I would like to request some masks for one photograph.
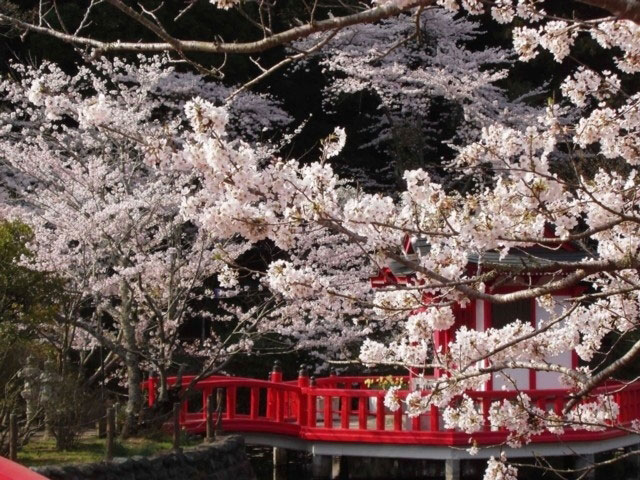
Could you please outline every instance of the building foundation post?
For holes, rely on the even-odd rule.
[[[342,457],[340,456],[332,456],[331,459],[331,474],[330,479],[333,480],[337,480],[341,478],[341,463]]]
[[[640,444],[635,444],[624,448],[624,454],[633,454],[629,457],[628,457],[624,463],[627,471],[632,473],[628,475],[628,479],[640,480]],[[635,454],[632,453],[639,452]]]
[[[273,480],[286,480],[287,474],[287,450],[279,447],[273,447]]]
[[[591,467],[595,464],[595,458],[594,454],[583,454],[575,457],[574,468],[578,469],[582,469],[586,468]],[[585,480],[595,480],[595,469],[593,468],[583,476],[580,477]],[[579,475],[583,475],[580,472]]]
[[[458,459],[445,459],[445,480],[460,480],[461,476],[461,468],[460,463],[462,462]]]
[[[326,480],[330,477],[332,469],[332,457],[324,455],[320,455],[314,454],[312,457],[312,478],[315,480]]]

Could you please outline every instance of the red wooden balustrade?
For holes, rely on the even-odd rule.
[[[384,391],[366,386],[367,377],[344,377],[332,376],[318,379],[313,385],[304,374],[295,381],[283,381],[281,372],[273,371],[268,381],[247,378],[212,376],[195,383],[194,389],[203,399],[195,403],[190,395],[183,403],[180,420],[185,429],[194,433],[204,432],[206,427],[206,398],[220,388],[224,389],[222,427],[227,432],[257,432],[289,435],[303,439],[317,441],[468,446],[470,437],[480,446],[503,442],[507,432],[491,430],[488,419],[490,405],[494,402],[514,398],[519,394],[514,391],[479,391],[467,392],[483,415],[484,429],[471,435],[444,428],[439,409],[433,405],[427,413],[414,417],[409,417],[403,407],[393,413],[383,405]],[[610,385],[599,388],[595,393],[609,393],[620,407],[619,424],[626,425],[640,417],[640,382],[635,382],[622,389],[620,385]],[[598,432],[568,428],[560,435],[546,432],[533,438],[534,442],[596,441],[627,434],[622,430],[613,428]],[[560,413],[570,396],[569,390],[525,390],[533,404],[544,410]],[[151,377],[142,384],[147,393],[150,406],[155,402],[158,379]],[[193,376],[182,376],[182,389],[191,382]],[[398,396],[403,399],[409,392],[400,389]],[[176,378],[168,378],[169,385],[175,385]]]

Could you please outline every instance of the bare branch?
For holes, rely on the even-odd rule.
[[[579,2],[600,8],[608,11],[621,19],[631,20],[636,23],[640,24],[640,1],[636,0],[578,0]]]
[[[254,42],[234,43],[227,43],[212,41],[183,40],[172,37],[148,19],[118,0],[105,0],[109,3],[154,32],[164,42],[106,42],[92,38],[66,33],[50,28],[29,23],[8,15],[0,13],[0,22],[11,24],[26,31],[47,35],[72,44],[96,49],[103,53],[109,53],[129,51],[146,53],[171,51],[188,52],[197,52],[217,54],[245,54],[262,52],[277,46],[282,46],[317,33],[340,29],[359,24],[376,22],[388,18],[396,16],[404,11],[417,6],[424,6],[433,4],[436,0],[417,0],[405,7],[401,7],[391,4],[368,9],[362,12],[340,17],[334,17],[292,28]]]
[[[262,73],[243,85],[226,98],[224,102],[228,102],[242,92],[252,87],[267,77],[283,67],[312,53],[320,49],[330,41],[338,33],[338,29],[329,35],[324,39],[309,49],[297,54],[289,56],[268,69],[263,71]]]

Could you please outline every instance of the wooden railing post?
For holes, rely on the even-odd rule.
[[[106,418],[105,414],[106,414],[103,402],[100,402],[99,409],[99,417],[96,422],[96,434],[98,438],[104,438],[106,434]]]
[[[206,426],[208,411],[208,403],[209,397],[211,394],[211,390],[205,387],[203,387],[203,389],[199,392],[201,392],[202,400],[202,418],[205,423],[205,435],[206,433]]]
[[[215,409],[214,402],[214,398],[213,394],[209,393],[206,403],[205,407],[206,415],[206,442],[213,442],[215,438],[215,432],[214,415]]]
[[[155,389],[156,379],[154,370],[150,370],[147,382],[148,396],[148,406],[153,407],[155,403],[156,399],[156,393]]]
[[[330,380],[328,388],[335,389],[339,388],[338,376],[334,369],[330,369]],[[331,405],[330,407],[332,412],[340,412],[340,396],[331,397]],[[345,383],[342,388],[345,389],[351,388]]]
[[[562,415],[564,404],[564,399],[562,395],[557,395],[554,402],[554,413],[562,417]]]
[[[116,433],[115,410],[112,406],[106,409],[106,446],[105,457],[107,461],[113,460],[114,450],[114,442]]]
[[[282,421],[284,414],[284,399],[283,392],[279,389],[274,389],[272,388],[268,390],[271,392],[270,399],[270,412],[269,418],[278,421]],[[276,383],[281,383],[283,379],[282,373],[281,362],[277,359],[274,363],[270,378],[271,382]]]
[[[360,429],[367,429],[368,423],[368,403],[369,397],[359,397],[358,402],[358,423]]]
[[[332,401],[332,397],[328,395],[323,395],[324,403],[324,410],[323,414],[324,420],[324,424],[325,428],[333,428],[333,422]]]
[[[430,431],[435,432],[439,431],[439,409],[436,405],[431,405],[430,408]]]
[[[341,428],[344,429],[348,429],[350,421],[350,410],[351,397],[346,395],[340,397],[340,402],[341,402],[340,406]]]
[[[309,388],[311,392],[307,397],[307,421],[306,423],[308,427],[316,427],[317,411],[317,397],[313,394],[313,390],[316,385],[316,380],[313,375],[309,380]]]
[[[489,420],[489,415],[491,400],[485,396],[482,396],[482,405],[483,427],[483,431],[491,431],[491,426]],[[542,409],[546,412],[546,407]]]
[[[278,389],[276,392],[276,416],[275,418],[276,422],[284,422],[285,406],[285,390]]]
[[[18,437],[17,416],[15,413],[11,413],[9,419],[9,459],[13,461],[17,461]]]
[[[235,418],[236,408],[236,392],[237,387],[233,385],[227,387],[226,392],[226,418],[231,419]]]
[[[381,431],[385,430],[385,416],[384,393],[377,393],[376,398],[376,430]]]
[[[337,386],[336,374],[335,370],[331,369],[329,373],[330,382],[329,383],[328,388],[335,389]]]
[[[173,406],[173,451],[180,451],[180,414],[181,406],[180,402],[176,402]]]
[[[267,390],[267,398],[266,417],[271,420],[275,419],[277,406],[277,394],[274,388],[268,387]],[[269,374],[269,382],[278,382],[282,380],[282,374],[280,360],[275,360],[272,370]]]
[[[282,382],[283,378],[282,373],[282,366],[280,361],[276,360],[274,363],[271,373],[271,377],[270,380],[277,383]]]
[[[309,377],[307,367],[304,365],[302,365],[299,371],[298,380],[299,394],[297,408],[298,406],[297,416],[297,420],[299,425],[304,426],[308,424],[307,415],[307,395],[305,390],[309,385]]]
[[[393,426],[395,431],[399,431],[403,430],[403,424],[402,426],[403,418],[403,410],[402,405],[394,412],[393,419]]]
[[[250,392],[250,420],[254,420],[258,419],[259,414],[260,396],[260,388],[256,387],[251,387]]]
[[[274,415],[273,408],[274,401],[273,398],[273,390],[271,387],[267,387],[266,392],[266,410],[265,414],[267,419],[272,419]],[[268,373],[268,381],[271,382],[273,377],[273,370]]]
[[[420,431],[421,429],[421,415],[416,415],[410,419],[411,423],[411,428],[409,428],[413,431]]]
[[[215,435],[216,437],[222,434],[223,431],[222,426],[222,413],[223,407],[222,407],[224,396],[224,392],[223,388],[216,388],[216,414]]]

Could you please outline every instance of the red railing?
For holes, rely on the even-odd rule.
[[[385,391],[368,387],[366,380],[371,377],[346,377],[332,376],[318,379],[312,386],[308,377],[302,374],[296,381],[283,382],[281,372],[272,372],[270,380],[217,376],[208,377],[196,383],[194,389],[198,398],[190,397],[183,401],[180,421],[183,428],[194,433],[205,432],[207,399],[219,389],[224,389],[222,427],[227,432],[259,432],[294,436],[303,439],[317,441],[468,446],[470,437],[481,446],[504,442],[507,432],[490,428],[488,418],[490,405],[494,402],[517,397],[517,391],[479,391],[467,392],[483,415],[484,429],[471,435],[444,428],[441,413],[437,407],[431,407],[430,412],[414,417],[408,416],[404,406],[393,413],[383,403]],[[640,381],[621,388],[619,384],[600,387],[595,393],[609,393],[621,408],[617,424],[623,426],[640,417]],[[596,432],[567,427],[564,433],[559,435],[546,432],[533,438],[534,442],[596,441],[627,434],[618,427]],[[569,390],[525,390],[533,404],[544,410],[560,413],[570,396]],[[157,379],[152,377],[142,385],[149,393],[149,404],[154,404]],[[194,377],[185,375],[181,380],[184,389]],[[398,396],[403,400],[409,392],[401,389]],[[169,385],[175,384],[176,378],[169,378]]]

